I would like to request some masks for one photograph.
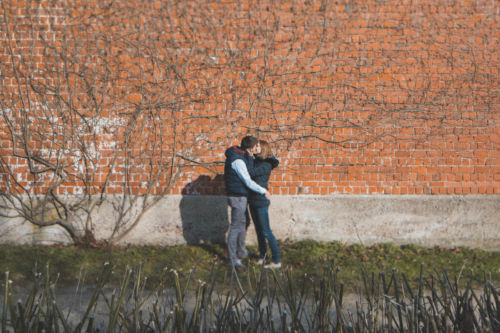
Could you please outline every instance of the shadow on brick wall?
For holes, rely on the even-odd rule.
[[[218,175],[213,178],[207,175],[201,175],[194,181],[187,184],[182,191],[182,198],[179,207],[182,221],[183,235],[187,243],[191,245],[195,245],[215,243],[225,244],[226,240],[226,233],[229,227],[228,210],[227,200],[224,190],[224,182],[223,175]]]

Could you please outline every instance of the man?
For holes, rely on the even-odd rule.
[[[231,223],[228,238],[228,248],[229,258],[233,267],[238,268],[244,267],[240,259],[249,256],[245,246],[246,230],[249,223],[249,217],[247,209],[247,199],[250,190],[264,195],[269,199],[270,193],[251,179],[248,170],[253,168],[253,155],[260,153],[260,147],[259,140],[252,136],[247,136],[242,139],[240,147],[234,146],[227,149],[225,153],[226,159],[224,173],[228,203],[231,208]]]

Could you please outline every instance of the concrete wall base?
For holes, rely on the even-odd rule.
[[[298,196],[273,196],[270,211],[271,227],[278,239],[300,240],[337,241],[367,245],[383,242],[402,244],[411,243],[428,247],[436,246],[447,247],[463,246],[493,250],[500,250],[500,195],[445,195],[441,196],[429,195],[334,195],[320,196],[302,195]],[[144,215],[138,226],[118,244],[153,245],[199,244],[206,242],[225,242],[230,214],[225,196],[192,196],[172,195],[163,199]],[[2,218],[0,222],[0,243],[31,244],[49,244],[71,242],[59,227],[35,228],[27,222]],[[112,229],[113,212],[110,206],[102,205],[93,216],[95,234],[104,240]],[[255,244],[256,240],[254,229],[250,227],[247,238],[248,243]]]

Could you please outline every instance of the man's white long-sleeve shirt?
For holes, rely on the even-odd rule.
[[[231,163],[231,168],[236,172],[239,177],[249,189],[260,194],[264,194],[266,193],[266,189],[259,185],[254,181],[251,178],[248,172],[248,170],[244,161],[240,159],[237,159]]]

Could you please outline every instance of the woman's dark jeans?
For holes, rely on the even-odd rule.
[[[260,257],[264,258],[267,252],[266,238],[269,243],[272,255],[272,261],[275,263],[281,262],[277,241],[275,237],[270,228],[268,209],[268,206],[264,207],[256,207],[250,206],[250,210],[252,218],[253,219],[257,235],[259,247]]]

